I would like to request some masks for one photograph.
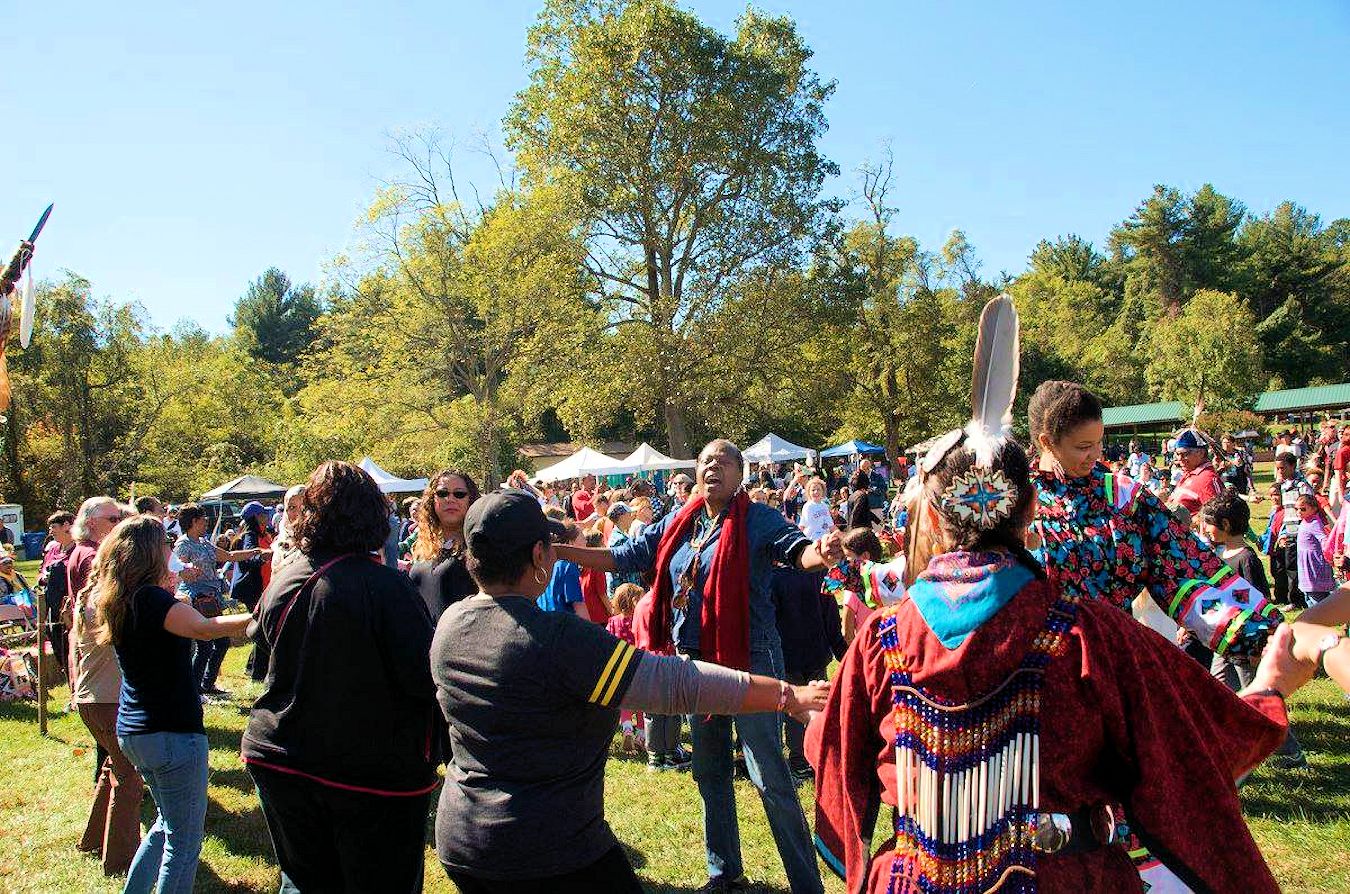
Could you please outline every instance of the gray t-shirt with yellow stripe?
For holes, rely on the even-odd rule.
[[[511,879],[556,875],[589,866],[618,843],[603,816],[604,765],[619,718],[619,705],[644,655],[599,626],[569,613],[542,612],[532,598],[477,595],[452,605],[439,620],[431,651],[432,671],[441,708],[448,723],[452,754],[437,808],[436,839],[439,858],[450,867],[484,879]]]

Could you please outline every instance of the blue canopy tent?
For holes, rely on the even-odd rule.
[[[820,455],[821,459],[853,456],[867,454],[876,454],[885,453],[885,447],[856,439],[855,439],[822,451]]]

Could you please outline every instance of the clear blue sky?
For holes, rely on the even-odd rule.
[[[141,302],[159,327],[187,317],[221,330],[237,296],[266,266],[277,265],[297,280],[321,281],[327,262],[351,241],[354,221],[391,165],[385,136],[395,130],[434,124],[468,140],[476,131],[494,131],[523,77],[524,35],[538,8],[534,2],[314,2],[206,4],[85,2],[8,4],[0,16],[6,138],[0,142],[0,248],[7,254],[49,200],[58,204],[36,257],[39,276],[69,268],[92,280],[96,293]],[[771,1],[761,7],[791,14],[814,52],[817,72],[838,82],[823,148],[844,171],[832,192],[851,194],[857,165],[891,141],[897,161],[899,225],[934,249],[954,227],[965,229],[990,274],[1019,271],[1039,238],[1075,232],[1098,243],[1160,181],[1190,190],[1207,181],[1261,213],[1290,198],[1330,220],[1350,214],[1350,4],[1344,0],[1096,3]],[[742,6],[707,0],[689,5],[712,24],[728,30]],[[491,184],[487,163],[464,152],[462,176]]]

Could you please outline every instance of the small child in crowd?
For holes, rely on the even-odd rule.
[[[632,583],[623,583],[616,588],[611,602],[616,613],[607,620],[606,629],[613,635],[631,645],[636,645],[632,622],[637,602],[644,595],[641,587]],[[642,724],[641,713],[625,710],[621,714],[620,728],[623,736],[623,752],[630,753],[641,749],[641,734],[639,730]]]
[[[1245,541],[1250,523],[1250,507],[1235,491],[1226,489],[1203,506],[1199,515],[1200,531],[1228,566],[1259,590],[1262,596],[1269,596],[1269,584],[1265,569],[1257,555]],[[1214,654],[1210,672],[1236,692],[1250,683],[1254,668],[1248,665],[1231,662],[1224,655]]]
[[[648,753],[648,771],[686,770],[690,765],[690,758],[680,745],[682,723],[680,715],[647,715],[645,719],[645,746]],[[612,635],[635,645],[632,621],[637,604],[644,594],[642,587],[630,582],[617,585],[612,600],[615,613],[608,621],[607,628]],[[641,716],[624,711],[621,720],[625,752],[640,741],[636,729],[642,724]]]
[[[1325,509],[1315,496],[1305,495],[1299,497],[1296,503],[1296,509],[1301,519],[1297,535],[1297,554],[1299,585],[1310,607],[1325,598],[1336,585],[1332,566],[1325,556],[1325,550],[1331,526],[1331,521]]]

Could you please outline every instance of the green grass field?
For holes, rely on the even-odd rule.
[[[93,742],[77,715],[64,712],[65,688],[52,693],[50,735],[39,737],[33,703],[0,703],[0,890],[11,892],[116,892],[121,883],[103,877],[96,861],[73,850],[85,821],[91,790]],[[1318,679],[1291,699],[1293,722],[1312,766],[1308,772],[1283,773],[1260,767],[1242,790],[1242,801],[1255,836],[1285,890],[1305,894],[1340,894],[1350,890],[1350,704],[1327,679]],[[241,674],[247,650],[233,649],[226,663],[222,685],[236,692],[233,704],[208,706],[205,717],[211,744],[210,805],[198,891],[275,891],[278,875],[254,792],[237,752],[248,703],[257,690]],[[608,818],[651,891],[674,892],[694,890],[705,881],[701,841],[701,813],[696,789],[688,774],[648,774],[640,761],[620,755],[616,744],[606,777]],[[757,798],[747,782],[736,783],[746,869],[767,890],[786,890],[786,882]],[[427,891],[454,891],[428,849]],[[843,885],[826,873],[827,891],[843,892]],[[811,786],[800,791],[810,817]],[[147,799],[144,818],[148,825],[154,815]]]

